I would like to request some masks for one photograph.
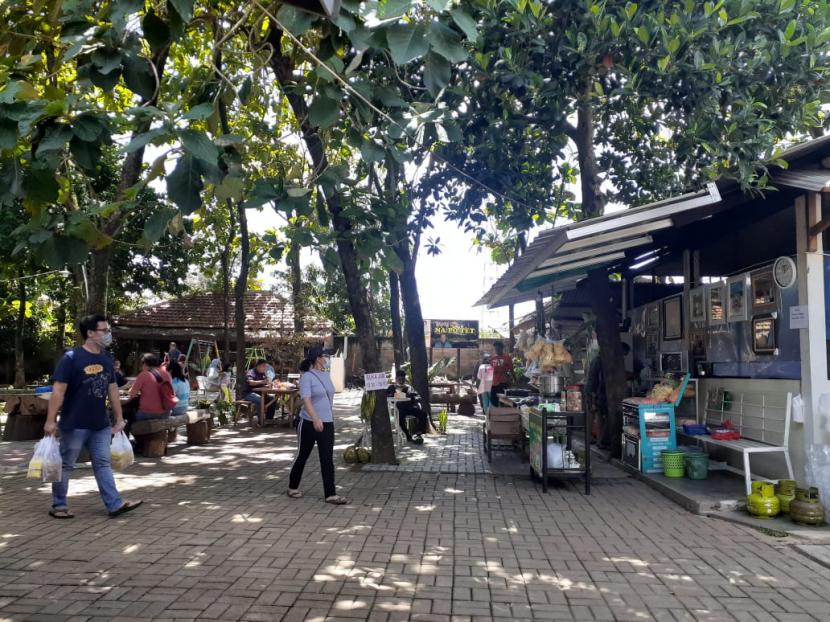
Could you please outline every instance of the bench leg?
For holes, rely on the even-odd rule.
[[[785,449],[784,454],[789,477],[790,480],[794,479],[792,465],[789,453],[789,451]]]
[[[751,493],[751,479],[750,460],[750,456],[749,452],[745,451],[743,453],[743,457],[745,476],[746,495],[749,496]]]

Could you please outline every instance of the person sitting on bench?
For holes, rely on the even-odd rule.
[[[424,442],[421,436],[426,430],[427,416],[421,403],[419,395],[412,386],[406,383],[406,373],[400,369],[396,374],[396,382],[388,387],[387,396],[395,399],[399,417],[399,424],[409,442],[420,444]],[[411,431],[407,426],[407,417],[415,417]]]

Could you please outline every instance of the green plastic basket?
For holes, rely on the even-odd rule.
[[[663,450],[661,453],[661,457],[663,468],[663,472],[666,477],[681,478],[684,476],[685,472],[684,462],[685,452],[674,450]]]
[[[685,457],[685,465],[686,475],[689,479],[696,480],[703,480],[708,478],[708,468],[709,458],[708,454],[700,452],[694,452],[692,453],[687,453]]]

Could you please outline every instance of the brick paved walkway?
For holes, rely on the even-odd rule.
[[[19,474],[0,475],[0,620],[298,620],[461,620],[830,620],[830,571],[780,542],[738,525],[689,514],[632,478],[598,480],[589,498],[571,484],[553,486],[546,496],[528,477],[367,471],[338,464],[338,484],[353,503],[342,508],[323,504],[315,457],[303,484],[307,497],[295,501],[283,496],[294,447],[293,435],[281,428],[253,434],[245,429],[222,431],[208,447],[177,448],[169,458],[142,461],[117,478],[123,492],[145,498],[145,507],[115,521],[106,517],[87,468],[70,487],[75,520],[57,521],[46,516],[49,500],[47,489],[33,487]],[[345,431],[356,423],[356,394],[340,396],[340,448],[352,439]]]

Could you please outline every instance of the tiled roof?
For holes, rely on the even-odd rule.
[[[145,328],[154,329],[171,328],[221,330],[224,322],[223,307],[223,295],[219,293],[202,293],[162,302],[122,314],[113,318],[113,326],[123,328]],[[293,307],[289,299],[278,293],[270,291],[254,291],[245,294],[245,325],[247,334],[268,334],[276,336],[293,334]],[[331,332],[330,323],[323,319],[306,315],[305,320],[305,334],[310,335],[325,335]],[[229,320],[230,327],[234,326],[235,303],[231,297]]]

